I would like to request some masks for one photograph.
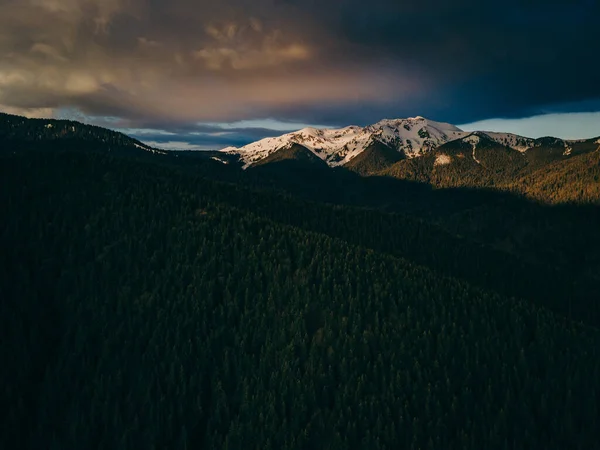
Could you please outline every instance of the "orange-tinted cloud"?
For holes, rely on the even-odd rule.
[[[371,69],[362,67],[353,61],[335,57],[328,61],[337,44],[335,38],[324,33],[300,32],[286,20],[269,15],[264,20],[258,16],[242,14],[244,8],[222,8],[212,14],[210,4],[199,4],[195,10],[191,1],[179,0],[171,3],[147,0],[30,0],[14,2],[0,1],[3,13],[0,17],[0,103],[4,108],[21,111],[67,107],[75,107],[91,114],[112,114],[136,117],[154,115],[158,118],[185,120],[232,120],[244,118],[258,110],[265,114],[293,104],[304,105],[310,102],[387,101],[397,94],[396,83],[417,88],[415,78],[381,77],[379,86],[372,83]]]
[[[219,2],[204,0],[0,0],[0,109],[29,112],[71,107],[92,115],[109,115],[142,121],[150,119],[168,122],[220,121],[272,117],[288,120],[340,123],[374,121],[385,115],[426,115],[449,121],[469,121],[497,115],[519,115],[549,103],[573,102],[600,97],[597,75],[600,63],[590,55],[600,52],[600,30],[591,20],[600,12],[597,2],[521,2],[509,0],[500,7],[475,0],[423,0],[419,1],[375,0],[369,3],[356,0],[224,0]],[[578,33],[563,33],[566,26],[577,28]]]

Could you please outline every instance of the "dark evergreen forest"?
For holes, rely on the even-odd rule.
[[[0,133],[0,346],[0,447],[8,449],[258,449],[600,449],[597,428],[600,417],[600,234],[600,213],[594,204],[551,206],[510,193],[478,189],[435,189],[418,183],[313,167],[313,161],[278,161],[244,172],[199,155],[148,153],[134,140],[94,128],[65,140],[38,134],[43,123],[24,122]]]

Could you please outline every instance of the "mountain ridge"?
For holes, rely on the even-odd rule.
[[[486,132],[463,132],[453,125],[430,121],[421,117],[393,120],[384,120],[365,128],[353,126],[337,130],[320,130],[309,128],[277,138],[269,138],[248,149],[205,152],[181,152],[155,149],[120,132],[72,121],[53,119],[31,119],[0,113],[0,154],[33,150],[107,153],[142,159],[148,159],[231,181],[243,180],[248,183],[304,192],[308,190],[317,198],[335,197],[346,191],[349,184],[361,183],[358,178],[396,179],[424,184],[425,189],[459,187],[510,191],[538,201],[553,203],[578,202],[600,204],[600,138],[567,140],[551,137],[532,139],[508,133]],[[262,169],[244,173],[250,166]],[[341,139],[345,143],[341,152],[338,145]],[[382,195],[381,190],[372,195]]]
[[[561,148],[564,155],[569,156],[577,145],[592,143],[600,144],[600,138],[570,140],[553,137],[531,138],[511,133],[484,131],[465,131],[449,123],[433,121],[420,116],[403,119],[384,119],[374,124],[363,127],[352,125],[337,129],[320,129],[309,127],[293,132],[274,137],[268,137],[238,148],[234,147],[225,147],[220,152],[237,156],[245,169],[257,163],[277,151],[299,143],[324,161],[331,167],[346,166],[354,159],[360,155],[376,141],[399,152],[401,159],[410,159],[425,155],[451,142],[476,136],[486,138],[520,153],[525,153],[532,149],[539,147]]]
[[[30,149],[40,145],[45,146],[50,142],[55,142],[63,146],[68,143],[74,146],[87,148],[91,145],[109,151],[114,150],[127,151],[133,154],[156,154],[167,155],[166,151],[148,145],[123,133],[106,128],[70,120],[47,118],[29,118],[0,112],[0,142],[10,142],[12,150],[19,148],[25,148]]]

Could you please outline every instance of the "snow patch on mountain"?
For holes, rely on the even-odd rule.
[[[134,143],[134,146],[138,148],[152,153],[155,154],[167,155],[168,153],[165,151],[156,149],[149,147],[143,146],[136,143]]]
[[[340,129],[318,129],[310,127],[277,137],[267,138],[261,140],[240,148],[230,147],[220,151],[228,153],[238,154],[243,162],[245,168],[279,150],[289,148],[294,144],[299,144],[305,147],[332,166],[340,165],[351,159],[367,147],[373,138],[372,133],[366,132],[364,128],[356,126],[350,126]]]
[[[217,157],[213,156],[209,159],[214,160],[223,164],[227,165],[230,163],[227,160],[221,159]]]
[[[461,138],[466,133],[455,126],[447,123],[436,122],[418,116],[414,118],[402,119],[386,119],[366,128],[371,130],[374,137],[389,146],[405,154],[409,159],[424,154],[441,145],[449,141]]]
[[[467,133],[450,124],[432,121],[419,116],[413,118],[403,119],[386,119],[374,124],[365,127],[351,126],[339,129],[317,129],[311,127],[277,137],[266,138],[239,148],[231,147],[220,150],[227,153],[239,155],[245,168],[267,157],[271,154],[281,149],[287,148],[295,143],[304,146],[332,167],[344,165],[363,151],[374,141],[379,141],[387,145],[410,158],[424,154],[449,141],[461,138]]]
[[[481,163],[476,157],[476,151],[477,145],[481,142],[481,138],[477,134],[473,134],[463,139],[463,141],[472,145],[472,157],[475,162],[479,164],[481,164]]]
[[[475,134],[471,134],[463,139],[463,141],[472,145],[473,146],[474,146],[478,145],[481,141],[481,139],[479,135]]]
[[[439,154],[438,156],[437,154],[434,164],[434,166],[441,166],[451,164],[452,160],[450,156],[445,154]]]
[[[434,121],[418,116],[405,119],[385,119],[367,127],[351,126],[339,129],[319,129],[310,127],[280,136],[266,138],[239,148],[231,147],[220,150],[226,153],[237,155],[246,168],[279,150],[288,148],[295,143],[305,147],[332,167],[344,165],[361,153],[371,144],[378,141],[396,150],[408,158],[418,157],[431,151],[450,141],[473,137],[469,142],[475,149],[481,138],[488,138],[502,145],[523,153],[537,144],[533,139],[509,133],[487,132],[466,132],[451,124]]]

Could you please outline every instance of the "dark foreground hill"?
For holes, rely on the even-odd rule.
[[[0,448],[112,449],[167,448],[283,449],[596,448],[595,426],[600,418],[600,331],[600,210],[592,205],[547,206],[511,193],[469,188],[432,189],[432,183],[360,176],[344,168],[330,169],[300,147],[273,154],[272,160],[244,172],[222,154],[153,152],[123,134],[70,122],[31,121],[8,115],[0,134],[0,204],[4,219],[0,224],[0,404]],[[588,190],[594,179],[594,150],[575,148],[573,156],[538,154],[533,162],[485,140],[476,148],[456,142],[444,154],[462,161],[465,170],[455,171],[434,154],[420,158],[439,177],[499,182],[515,173],[534,178],[525,185],[540,186],[537,172],[525,168],[546,167],[543,184],[566,196],[575,181]],[[390,163],[395,167],[417,159],[392,162],[384,148],[372,148],[354,169],[365,172]],[[481,171],[499,162],[509,169]]]
[[[96,448],[353,449],[413,448],[417,449],[594,448],[597,443],[596,425],[600,416],[600,333],[541,306],[544,299],[517,299],[493,292],[502,284],[477,275],[492,269],[483,257],[469,274],[459,261],[495,252],[440,231],[440,241],[434,241],[436,225],[410,218],[338,206],[319,205],[194,176],[181,169],[90,152],[21,152],[0,158],[0,201],[5,219],[0,226],[0,304],[2,359],[1,448],[64,449]],[[423,247],[421,254],[411,249],[413,240]],[[355,233],[337,231],[348,225],[355,226]],[[374,236],[387,236],[387,248]]]
[[[167,155],[167,152],[153,148],[124,134],[96,126],[89,125],[74,121],[50,119],[30,119],[0,112],[0,153],[7,152],[36,150],[40,151],[62,151],[66,150],[112,152],[122,155],[133,155],[137,156],[153,154]]]

